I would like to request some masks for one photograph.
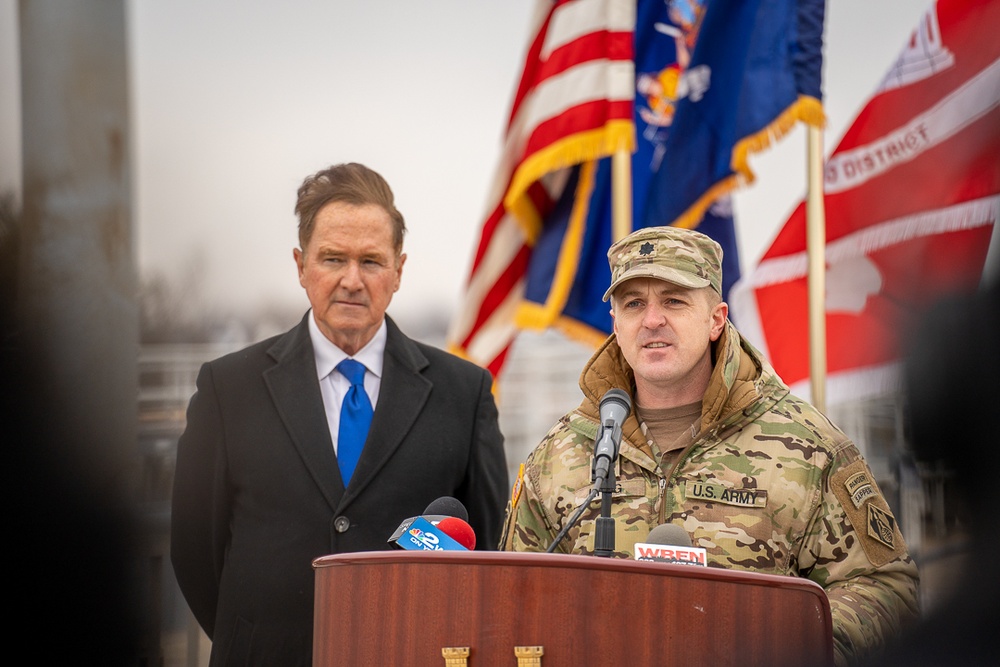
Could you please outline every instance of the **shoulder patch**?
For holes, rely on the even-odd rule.
[[[895,518],[892,515],[878,507],[871,502],[868,506],[868,533],[870,537],[879,541],[890,549],[894,549]]]
[[[501,551],[511,550],[514,531],[514,527],[517,504],[523,489],[523,480],[525,469],[524,463],[520,464],[518,475],[512,487],[511,498],[506,507],[504,520],[501,532],[500,542],[497,549]]]
[[[897,523],[870,470],[863,460],[859,460],[834,473],[831,482],[832,490],[842,506],[868,559],[874,566],[879,567],[905,554],[906,546]]]
[[[870,475],[867,470],[852,474],[845,482],[845,485],[855,508],[859,508],[863,505],[865,500],[876,495]]]
[[[516,508],[523,486],[523,480],[525,468],[524,463],[521,463],[520,465],[518,474],[512,488],[510,504],[512,508]]]

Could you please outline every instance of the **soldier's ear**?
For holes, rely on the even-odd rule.
[[[714,342],[720,337],[725,325],[728,315],[728,304],[723,301],[717,304],[712,310],[711,317],[711,322],[710,339]]]

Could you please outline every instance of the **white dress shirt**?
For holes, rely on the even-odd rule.
[[[334,451],[337,452],[338,443],[339,421],[342,402],[350,387],[350,383],[344,375],[336,370],[336,366],[349,355],[332,343],[319,329],[311,310],[308,319],[309,332],[314,351],[316,368]],[[384,353],[387,337],[387,326],[384,319],[373,338],[352,358],[363,364],[366,369],[364,386],[374,410],[376,406],[382,378]]]

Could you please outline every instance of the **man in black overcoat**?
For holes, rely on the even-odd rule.
[[[212,641],[211,665],[311,665],[315,558],[328,554],[387,549],[387,539],[403,519],[420,514],[434,499],[452,495],[465,505],[480,548],[496,546],[509,483],[489,373],[477,366],[405,336],[384,313],[399,286],[406,255],[401,252],[405,226],[387,183],[375,172],[359,164],[341,164],[308,177],[298,191],[299,247],[293,251],[300,281],[312,306],[300,323],[286,333],[203,365],[179,445],[172,507],[171,556],[178,583],[192,611]],[[375,412],[352,472],[339,445],[342,402],[352,387],[338,365],[347,358],[364,365],[364,391]]]

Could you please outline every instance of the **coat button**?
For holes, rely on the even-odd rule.
[[[350,527],[350,520],[345,516],[337,516],[334,521],[334,526],[335,530],[339,533],[343,533],[347,531]]]

